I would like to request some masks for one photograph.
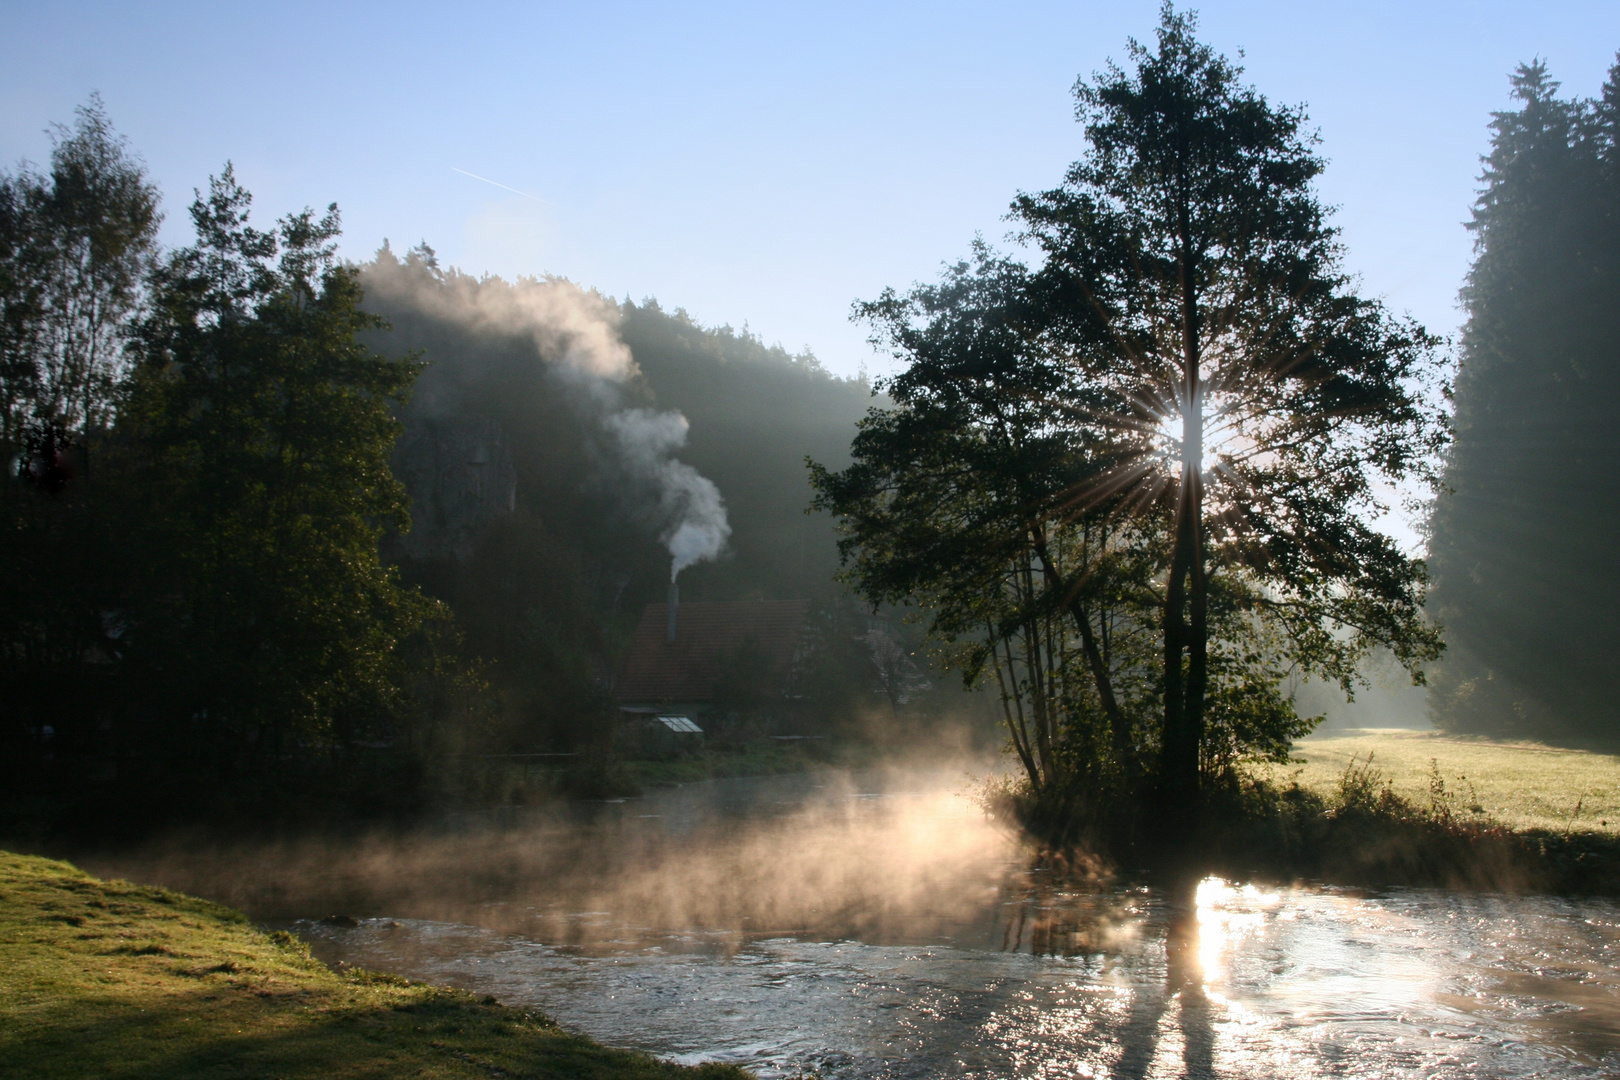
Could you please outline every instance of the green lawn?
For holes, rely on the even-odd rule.
[[[1454,810],[1464,816],[1473,814],[1516,829],[1620,832],[1620,757],[1519,742],[1502,742],[1425,732],[1379,729],[1362,730],[1306,739],[1296,745],[1295,754],[1305,765],[1271,766],[1270,778],[1283,784],[1296,774],[1301,785],[1324,793],[1334,788],[1353,755],[1358,764],[1368,761],[1393,785],[1395,792],[1427,806],[1434,767],[1449,791],[1455,795]]]
[[[233,910],[167,890],[93,878],[65,863],[0,852],[0,1076],[24,1078],[277,1078],[283,1080],[530,1077],[554,1080],[744,1080],[749,1074],[729,1066],[678,1067],[635,1052],[613,1050],[560,1029],[543,1017],[460,992],[359,971],[336,972],[310,957],[305,945],[286,934],[266,934]]]

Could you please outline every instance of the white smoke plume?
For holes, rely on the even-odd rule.
[[[690,564],[719,557],[731,532],[721,494],[714,483],[671,455],[685,444],[689,426],[685,417],[676,411],[660,412],[644,409],[626,409],[609,415],[603,423],[615,436],[624,461],[636,475],[651,480],[659,493],[659,518],[662,523],[661,539],[672,555],[671,581]]]
[[[715,559],[723,553],[731,531],[718,486],[673,455],[685,445],[689,423],[680,412],[623,407],[619,386],[638,372],[631,353],[618,334],[619,309],[612,301],[563,279],[522,277],[512,284],[498,277],[475,278],[454,270],[440,271],[430,252],[413,252],[410,260],[402,263],[386,247],[363,272],[367,292],[408,304],[437,319],[459,324],[477,333],[532,338],[541,358],[588,389],[581,407],[598,409],[610,450],[630,489],[651,493],[656,505],[649,509],[672,560],[671,580],[693,563]]]
[[[617,334],[618,309],[610,300],[564,279],[521,277],[513,284],[493,275],[478,279],[455,271],[426,273],[414,265],[380,257],[366,269],[365,282],[368,291],[407,299],[418,309],[434,317],[461,324],[476,332],[531,337],[542,357],[591,376],[620,383],[635,372],[632,354]]]

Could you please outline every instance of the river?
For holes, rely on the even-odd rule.
[[[460,818],[429,834],[221,850],[182,845],[92,866],[213,896],[303,935],[322,958],[460,986],[545,1013],[600,1040],[687,1062],[716,1059],[743,1064],[765,1077],[883,1078],[984,1077],[1620,1077],[1620,902],[1525,896],[1485,896],[1412,889],[1378,892],[1204,881],[1195,900],[1178,903],[1147,886],[1098,884],[1083,866],[1044,866],[976,809],[963,774],[947,771],[789,777],[696,784],[621,802]]]

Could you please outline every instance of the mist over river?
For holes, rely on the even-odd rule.
[[[879,1077],[1563,1077],[1620,1076],[1620,903],[1608,900],[1229,884],[1211,879],[1181,903],[1146,885],[1096,885],[1081,867],[1045,867],[976,809],[961,770],[791,776],[697,784],[618,802],[459,818],[428,834],[220,849],[191,843],[85,863],[92,871],[170,885],[243,907],[256,918],[296,930],[322,958],[459,986],[543,1012],[596,1038],[688,1062],[720,1058],[768,1076]]]

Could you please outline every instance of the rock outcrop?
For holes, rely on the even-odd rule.
[[[411,500],[412,529],[394,541],[401,558],[419,561],[466,560],[492,521],[515,510],[516,470],[499,422],[478,416],[436,420],[410,418],[394,454],[394,469],[405,485]]]

